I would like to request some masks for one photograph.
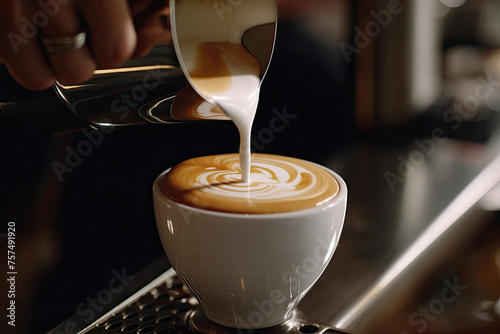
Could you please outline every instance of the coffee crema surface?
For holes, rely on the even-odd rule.
[[[299,159],[269,154],[252,154],[251,177],[251,183],[242,183],[238,154],[223,154],[193,158],[185,161],[175,166],[165,175],[160,185],[162,192],[172,200],[189,206],[208,210],[235,213],[259,214],[289,212],[312,208],[330,201],[339,193],[340,187],[338,181],[328,172],[318,165]]]

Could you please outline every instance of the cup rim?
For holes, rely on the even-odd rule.
[[[173,203],[183,209],[202,214],[230,218],[236,218],[249,217],[261,219],[274,218],[274,219],[278,218],[299,217],[303,215],[307,215],[314,211],[323,210],[337,205],[347,199],[347,185],[341,176],[332,170],[322,165],[305,160],[304,161],[320,167],[324,169],[336,179],[339,184],[339,192],[333,199],[323,204],[310,208],[292,211],[269,213],[239,213],[219,211],[212,210],[194,207],[173,200],[163,193],[160,187],[160,183],[164,177],[172,168],[171,167],[162,172],[155,180],[153,184],[153,193],[154,197],[168,203]]]

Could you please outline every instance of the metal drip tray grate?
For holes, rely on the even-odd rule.
[[[309,334],[332,333],[346,333],[322,324],[302,320],[298,313],[290,320],[282,325],[266,329],[253,330],[222,327],[206,319],[198,307],[198,302],[180,281],[172,270],[159,277],[160,283],[156,280],[138,292],[82,331],[78,334],[109,334],[113,333],[160,334],[180,334],[187,333],[226,334],[247,333],[251,332],[255,334]]]
[[[142,295],[137,300],[125,305],[120,305],[120,309],[113,312],[107,317],[100,320],[82,333],[88,334],[121,333],[156,334],[179,333],[189,332],[185,324],[186,314],[196,308],[198,303],[194,297],[189,293],[176,276],[172,276],[166,281]]]

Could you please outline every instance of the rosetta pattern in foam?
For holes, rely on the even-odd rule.
[[[239,157],[236,153],[195,158],[183,162],[172,169],[162,183],[162,191],[170,198],[181,203],[210,210],[243,213],[268,213],[294,211],[314,207],[328,201],[336,196],[339,190],[339,185],[333,176],[320,166],[298,159],[266,154],[253,154],[251,168],[251,183],[241,183],[241,173],[239,167]]]

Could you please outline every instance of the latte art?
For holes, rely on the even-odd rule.
[[[320,205],[334,198],[339,193],[339,185],[335,178],[320,166],[298,159],[266,154],[252,154],[251,177],[251,183],[242,183],[239,165],[239,156],[235,154],[226,154],[194,158],[183,162],[176,166],[166,175],[161,184],[162,192],[173,200],[184,204],[209,210],[239,213],[272,213],[302,210]]]

